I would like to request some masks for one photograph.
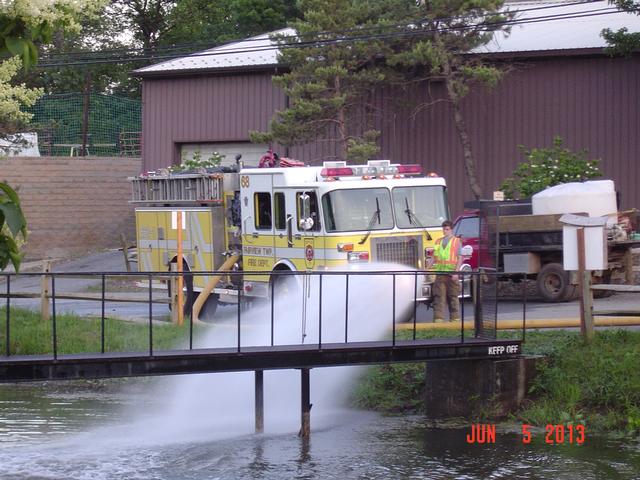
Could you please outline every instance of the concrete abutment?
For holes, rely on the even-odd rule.
[[[438,419],[457,417],[471,417],[483,414],[493,417],[502,417],[518,408],[525,398],[536,372],[536,364],[544,357],[536,356],[521,356],[507,359],[469,359],[426,362],[425,409],[427,418]]]

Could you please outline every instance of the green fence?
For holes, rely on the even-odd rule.
[[[40,154],[50,156],[76,156],[80,155],[103,156],[140,156],[141,101],[101,94],[91,94],[86,96],[81,93],[71,93],[42,96],[30,110],[34,115],[32,122],[33,129],[37,131]],[[85,117],[86,119],[86,144],[85,141]]]

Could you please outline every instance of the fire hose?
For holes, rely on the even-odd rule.
[[[199,315],[203,306],[218,283],[224,274],[223,272],[231,271],[230,270],[239,258],[239,254],[233,254],[219,267],[218,271],[219,273],[210,278],[203,290],[199,294],[193,305],[193,312],[192,314],[194,323],[205,323],[199,320]]]

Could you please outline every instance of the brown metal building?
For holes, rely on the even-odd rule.
[[[480,184],[487,198],[524,158],[517,147],[550,147],[555,136],[560,134],[568,148],[575,150],[588,149],[591,158],[599,158],[605,177],[613,179],[621,195],[621,208],[640,207],[638,152],[640,148],[640,115],[637,108],[640,102],[640,57],[610,58],[604,54],[599,33],[602,28],[626,26],[640,31],[639,17],[621,13],[605,16],[595,15],[582,19],[568,18],[559,22],[535,22],[516,26],[509,37],[496,39],[482,52],[509,63],[512,70],[494,90],[475,90],[464,100],[464,111],[478,168]],[[209,152],[218,151],[231,161],[238,152],[249,163],[255,162],[268,147],[249,143],[249,130],[265,130],[275,110],[285,108],[286,96],[271,83],[271,76],[277,72],[276,51],[257,47],[271,45],[267,34],[237,43],[141,69],[135,73],[143,78],[143,170],[148,171],[181,162],[181,157],[199,151],[204,158]],[[412,106],[417,105],[424,93],[417,92],[404,110],[381,101],[381,157],[404,163],[421,163],[426,171],[435,171],[447,179],[453,215],[462,209],[463,201],[472,199],[463,168],[462,153],[448,103],[439,103],[412,116]],[[334,154],[325,144],[313,144],[291,149],[288,155],[315,164]],[[578,6],[559,2],[557,8],[544,15],[603,7],[606,2]],[[438,85],[431,87],[431,95],[438,95]],[[521,17],[533,16],[538,12],[524,12]]]

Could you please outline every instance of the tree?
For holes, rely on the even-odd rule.
[[[295,0],[226,0],[213,3],[207,0],[179,0],[170,14],[171,29],[160,38],[160,44],[166,45],[196,42],[204,42],[212,44],[249,37],[282,28],[291,20],[299,18],[299,12]]]
[[[0,3],[0,57],[20,56],[25,67],[28,68],[37,62],[38,54],[37,45],[51,42],[55,31],[60,28],[65,28],[69,30],[76,30],[80,27],[75,20],[77,14],[81,11],[90,11],[98,5],[100,0],[8,0]]]
[[[0,66],[0,92],[3,116],[0,120],[0,135],[7,135],[15,126],[29,119],[20,110],[20,106],[33,101],[40,92],[27,89],[22,85],[15,87],[10,86],[9,82],[13,77],[21,64],[28,68],[36,63],[38,54],[36,44],[51,41],[55,28],[76,28],[74,16],[81,9],[91,8],[93,4],[89,1],[65,0],[50,1],[46,0],[15,0],[0,3],[0,56],[7,58],[16,56],[20,58],[4,61]],[[27,237],[26,221],[20,205],[19,197],[13,189],[4,182],[0,182],[0,270],[5,268],[10,261],[18,271],[21,261],[20,244]]]
[[[636,32],[630,33],[627,28],[622,28],[614,32],[608,28],[601,31],[601,35],[606,41],[609,46],[606,50],[610,55],[623,55],[627,56],[640,48],[640,33]],[[640,2],[636,0],[609,0],[609,4],[616,5],[619,9],[633,14],[640,15]]]
[[[522,144],[519,148],[527,160],[519,164],[509,178],[503,181],[500,188],[508,199],[525,198],[530,196],[549,187],[563,183],[584,181],[592,178],[596,178],[602,175],[598,167],[599,160],[589,160],[587,149],[575,152],[563,147],[563,139],[557,135],[554,139],[552,148],[535,148],[528,150]]]
[[[178,55],[199,48],[195,43],[201,42],[210,45],[261,33],[283,27],[289,19],[295,17],[295,0],[226,0],[214,2],[202,0],[115,0],[93,11],[76,19],[82,30],[54,34],[52,43],[43,47],[42,53],[57,62],[68,61],[70,65],[44,69],[38,77],[31,75],[26,80],[29,85],[44,88],[46,93],[62,93],[83,91],[89,83],[92,91],[139,99],[141,91],[140,78],[130,76],[130,70],[152,63],[154,53],[164,47],[176,46],[169,52]],[[83,65],[79,64],[85,52],[92,57],[99,55],[105,62]],[[148,59],[135,61],[135,56],[125,50],[143,47],[144,55]]]
[[[0,63],[0,105],[2,105],[2,109],[0,109],[0,138],[9,144],[13,143],[10,140],[15,133],[20,131],[29,121],[33,115],[22,111],[22,107],[31,107],[44,92],[40,89],[35,89],[27,88],[24,84],[16,85],[11,85],[11,80],[16,76],[22,65],[21,61],[19,57],[14,57]],[[0,147],[0,156],[4,153],[2,147]]]
[[[21,61],[19,57],[14,57],[0,63],[0,103],[3,107],[0,111],[0,137],[10,147],[21,142],[15,140],[10,136],[30,119],[30,115],[21,111],[21,106],[31,106],[42,93],[37,89],[29,89],[23,85],[11,86],[10,81],[21,67]],[[0,270],[4,270],[10,261],[17,272],[22,258],[20,248],[27,236],[26,221],[20,205],[19,197],[11,187],[4,182],[0,182]]]
[[[83,92],[89,83],[91,92],[106,93],[133,98],[140,98],[140,79],[130,75],[130,71],[137,66],[131,64],[131,56],[124,51],[132,46],[132,39],[127,35],[121,34],[127,30],[123,17],[114,15],[109,5],[103,5],[100,9],[86,13],[81,11],[76,21],[82,29],[71,31],[58,31],[54,36],[52,43],[41,47],[41,55],[48,60],[60,63],[59,67],[42,69],[37,76],[30,74],[24,78],[28,85],[43,88],[46,94]],[[98,54],[107,62],[91,64],[81,64],[85,55],[92,56]],[[149,62],[139,62],[140,68]]]
[[[159,45],[159,40],[162,35],[171,30],[172,26],[169,14],[176,4],[176,0],[112,0],[108,10],[111,15],[121,19],[124,25],[129,31],[133,33],[135,40],[139,42],[144,49],[150,50]]]
[[[22,258],[20,251],[21,244],[27,237],[27,228],[26,220],[22,211],[19,198],[17,194],[10,186],[3,182],[0,182],[0,270],[4,270],[10,261],[18,272]]]
[[[0,111],[0,138],[11,144],[20,140],[12,136],[25,126],[31,118],[30,114],[23,112],[20,108],[32,106],[44,90],[29,88],[24,84],[12,85],[12,81],[16,76],[22,65],[27,70],[37,62],[38,50],[36,45],[52,41],[55,32],[65,29],[72,32],[78,30],[77,16],[80,11],[91,14],[99,4],[96,0],[79,1],[75,0],[14,0],[0,3],[0,58],[10,58],[0,64],[0,98],[3,107]]]
[[[270,124],[270,132],[251,132],[252,141],[263,143],[276,142],[284,146],[300,145],[315,140],[336,143],[338,157],[361,161],[371,157],[379,150],[376,141],[379,134],[373,127],[375,109],[371,98],[375,90],[390,82],[393,73],[382,60],[392,54],[396,43],[376,36],[387,32],[400,18],[406,21],[415,9],[415,3],[405,0],[381,0],[374,2],[363,0],[302,0],[300,4],[304,19],[293,23],[297,35],[294,39],[281,36],[276,39],[281,46],[279,60],[290,70],[273,78],[274,84],[282,88],[289,99],[290,106],[286,110],[278,111]],[[292,43],[299,48],[287,48]]]
[[[343,158],[369,158],[378,151],[376,140],[379,132],[372,128],[375,108],[371,98],[373,92],[389,86],[414,85],[424,88],[428,83],[441,83],[445,88],[445,99],[451,104],[455,127],[463,149],[463,163],[472,192],[478,199],[483,195],[477,179],[475,160],[462,109],[461,101],[475,82],[494,87],[503,73],[496,66],[483,61],[480,56],[467,54],[490,40],[496,30],[508,31],[505,21],[513,15],[501,11],[503,2],[499,0],[435,0],[417,3],[409,0],[382,0],[375,2],[364,0],[303,0],[301,4],[304,20],[294,23],[299,36],[293,41],[306,48],[284,48],[293,40],[280,38],[281,50],[280,59],[291,71],[274,77],[274,83],[282,88],[291,102],[286,110],[277,112],[267,134],[253,132],[252,140],[258,142],[277,142],[285,146],[306,143],[314,139],[325,138],[337,142],[339,155]],[[336,32],[319,34],[315,32]]]
[[[421,2],[416,25],[421,31],[410,44],[410,48],[389,59],[390,63],[399,67],[410,68],[408,80],[414,82],[422,77],[423,81],[443,83],[445,88],[445,97],[451,105],[454,123],[463,152],[463,163],[470,188],[476,199],[482,198],[483,193],[477,178],[476,163],[462,107],[462,100],[469,92],[472,85],[479,84],[489,87],[495,87],[503,73],[496,65],[487,62],[479,55],[467,55],[473,50],[487,43],[498,29],[508,34],[509,29],[504,22],[513,17],[513,14],[502,10],[503,0],[432,0],[427,2]],[[419,104],[417,111],[426,106]]]

